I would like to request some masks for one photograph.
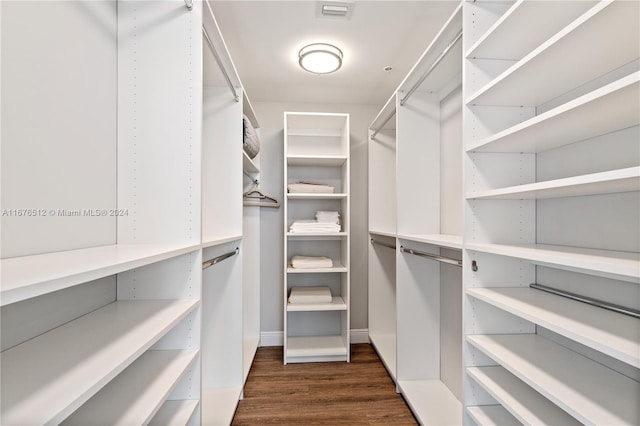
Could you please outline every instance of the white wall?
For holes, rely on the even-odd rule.
[[[369,125],[379,111],[380,106],[347,104],[277,103],[255,101],[253,105],[260,123],[261,139],[260,157],[261,161],[260,187],[262,191],[277,198],[283,203],[284,198],[283,187],[283,112],[288,111],[349,113],[351,130],[351,215],[350,219],[351,235],[351,329],[367,329],[367,251],[368,247],[367,182],[367,131]],[[283,209],[263,209],[261,213],[261,332],[278,332],[283,330],[282,266],[283,262]]]

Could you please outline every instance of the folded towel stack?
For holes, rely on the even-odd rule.
[[[334,193],[335,188],[333,186],[322,184],[307,182],[296,182],[298,183],[288,184],[288,192],[291,193]]]
[[[324,223],[339,224],[339,213],[336,211],[317,211],[316,214],[316,220],[320,223]]]
[[[289,232],[297,234],[303,234],[324,233],[328,234],[340,232],[340,225],[336,224],[328,223],[320,223],[315,220],[298,220],[294,221],[290,227]]]
[[[333,268],[333,263],[332,259],[326,257],[318,256],[320,257],[300,256],[296,255],[291,258],[291,264],[292,268],[299,269],[310,269],[329,268]]]
[[[319,286],[315,287],[292,287],[288,301],[292,304],[331,303],[332,299],[331,293],[329,287],[323,286]]]

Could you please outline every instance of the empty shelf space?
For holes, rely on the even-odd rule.
[[[242,390],[240,387],[219,388],[202,388],[202,401],[201,405],[202,415],[202,425],[227,425],[231,424]]]
[[[243,149],[243,170],[248,173],[251,174],[256,174],[260,172],[259,168],[255,163],[247,154]]]
[[[636,59],[640,48],[640,38],[637,31],[638,2],[617,1],[617,2],[600,2],[562,30],[475,93],[465,102],[469,104],[511,106],[538,106],[577,87]],[[573,52],[570,56],[565,52]]]
[[[488,405],[484,406],[469,406],[466,410],[470,417],[475,421],[478,426],[494,426],[517,425],[519,424],[516,418],[512,415],[500,405]]]
[[[405,240],[429,244],[442,247],[454,249],[462,249],[462,236],[455,235],[441,234],[433,234],[413,235],[403,234],[398,236],[398,238]]]
[[[347,310],[347,306],[342,297],[332,297],[332,301],[329,303],[287,303],[287,312],[297,312],[320,311],[342,311]]]
[[[466,199],[544,199],[566,197],[640,191],[640,166],[628,168],[585,175],[509,187],[505,188],[481,191],[468,195]]]
[[[314,268],[310,269],[294,268],[289,265],[287,269],[287,273],[344,273],[348,271],[346,267],[339,263],[334,262],[334,266],[331,268]]]
[[[528,260],[536,264],[560,269],[585,273],[633,282],[640,282],[640,254],[631,252],[624,252],[539,244],[517,245],[488,244],[480,243],[466,243],[466,248],[473,251],[477,251],[510,257]]]
[[[369,332],[369,338],[371,343],[374,347],[389,374],[394,382],[396,381],[396,334],[379,334]]]
[[[231,242],[238,241],[242,240],[242,235],[239,235],[235,236],[218,238],[214,238],[203,241],[202,248],[206,248],[224,244]]]
[[[633,126],[640,123],[640,102],[638,102],[638,92],[640,88],[640,72],[636,72],[539,115],[475,143],[470,146],[467,151],[484,152],[520,152],[537,153]]]
[[[517,335],[477,335],[467,336],[467,341],[472,345],[493,359],[517,377],[581,422],[587,424],[638,424],[640,420],[640,413],[637,408],[637,399],[640,394],[640,383],[549,340],[534,334],[521,334]]]
[[[441,380],[399,380],[398,385],[406,401],[421,424],[428,425],[462,425],[462,404],[456,398],[446,385]]]
[[[147,300],[143,301],[117,301],[57,328],[5,351],[0,355],[2,372],[2,421],[7,424],[34,424],[59,423],[95,394],[163,336],[199,305],[197,300]]]
[[[347,193],[287,193],[287,198],[290,200],[328,200],[343,199],[347,198]]]
[[[343,339],[341,336],[299,336],[297,337],[287,337],[286,358],[293,358],[318,357],[335,356],[347,356],[347,348]]]
[[[198,407],[199,401],[197,400],[169,400],[163,404],[149,424],[151,426],[163,426],[167,425],[176,426],[186,426]]]
[[[146,352],[65,420],[64,425],[113,424],[147,424],[153,417],[173,389],[195,359],[198,353],[194,350],[183,351],[151,350]]]
[[[286,235],[288,239],[303,240],[337,240],[342,239],[348,236],[348,233],[344,232],[332,233],[304,232],[297,232],[293,233],[289,231]]]
[[[150,264],[191,252],[200,248],[200,245],[111,245],[98,247],[30,256],[11,258],[1,260],[2,280],[0,298],[1,304],[5,305],[34,297]]]
[[[519,0],[467,51],[466,57],[519,60],[559,31],[565,26],[585,12],[596,3],[595,1],[565,2],[547,2],[525,1]]]
[[[541,291],[529,288],[468,288],[467,294],[501,309],[535,323],[578,342],[636,367],[640,367],[640,320],[627,315],[621,314]]]
[[[313,166],[334,167],[341,166],[346,163],[348,157],[344,156],[322,156],[300,155],[294,156],[287,156],[287,165],[292,166]]]
[[[467,368],[467,374],[481,386],[516,418],[521,424],[534,425],[538,424],[557,425],[573,425],[577,426],[582,424],[568,414],[532,388],[502,367],[496,366],[489,367],[473,367]]]

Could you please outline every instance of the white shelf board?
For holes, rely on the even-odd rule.
[[[324,200],[343,199],[347,198],[347,193],[287,193],[287,198],[290,200]]]
[[[466,408],[466,410],[470,417],[475,421],[478,426],[496,426],[515,425],[519,425],[518,420],[500,405],[487,405],[485,406],[470,406]]]
[[[465,56],[469,58],[475,57],[481,58],[519,60],[552,36],[595,4],[595,1],[544,2],[518,0],[475,43],[467,52]]]
[[[199,245],[113,245],[36,255],[4,259],[0,261],[0,266],[2,278],[1,282],[0,303],[5,305],[41,295],[136,268],[191,252],[200,248]]]
[[[347,232],[327,233],[321,233],[315,232],[311,233],[301,232],[291,233],[293,232],[287,232],[286,235],[288,239],[292,240],[337,240],[342,239],[349,236]]]
[[[348,272],[348,268],[340,264],[334,264],[333,268],[324,268],[302,269],[297,269],[290,266],[287,269],[287,273],[343,273]]]
[[[3,352],[0,356],[2,380],[2,421],[7,424],[34,424],[59,423],[79,407],[122,371],[200,304],[198,300],[143,300],[139,301],[117,301]]]
[[[369,340],[374,347],[386,369],[394,382],[396,382],[396,334],[385,334],[371,333],[371,330],[369,333]]]
[[[254,337],[245,337],[243,340],[243,384],[246,383],[252,364],[258,348],[259,344],[260,336]]]
[[[506,106],[538,106],[583,84],[607,73],[618,67],[637,59],[640,48],[640,37],[638,33],[637,17],[640,12],[638,2],[633,1],[599,2],[573,22],[490,82],[466,100],[466,104]]]
[[[328,128],[324,129],[320,128],[316,129],[310,128],[287,128],[287,135],[290,136],[316,137],[342,137],[342,129],[334,129]]]
[[[255,111],[249,98],[245,90],[243,90],[243,114],[247,116],[252,125],[256,129],[260,127],[259,123],[255,114]]]
[[[502,367],[498,366],[490,366],[488,367],[473,367],[467,368],[468,375],[480,385],[521,423],[527,425],[553,425],[580,426],[579,422],[546,398]]]
[[[398,237],[400,239],[434,245],[447,248],[456,249],[462,249],[463,244],[462,237],[457,235],[439,234],[425,234],[419,235],[399,234]]]
[[[456,398],[446,385],[441,380],[398,380],[398,386],[406,401],[411,408],[414,414],[420,423],[424,425],[455,425],[457,426],[462,424],[462,404]]]
[[[635,72],[627,76],[539,115],[472,144],[466,151],[471,152],[516,152],[537,153],[640,124],[640,102],[638,102],[638,93],[640,89],[640,72]]]
[[[334,167],[341,166],[346,163],[348,157],[344,156],[323,156],[301,155],[291,155],[287,157],[287,165],[292,166],[311,166]]]
[[[152,419],[163,403],[198,355],[198,350],[148,350],[64,421],[63,425],[118,424],[124,425],[141,424],[147,424]]]
[[[467,341],[500,364],[505,368],[579,421],[585,424],[640,424],[640,412],[637,404],[640,393],[640,383],[547,339],[534,334],[520,334],[518,335],[475,335],[467,336]]]
[[[311,336],[287,337],[286,358],[314,357],[335,356],[347,356],[347,348],[342,337],[338,336]]]
[[[640,191],[640,166],[627,168],[547,181],[476,192],[468,195],[466,199],[544,199],[627,192]]]
[[[230,425],[239,401],[242,390],[240,387],[231,387],[227,388],[202,388],[202,401],[201,405],[202,415],[202,425]]]
[[[626,281],[640,283],[640,254],[638,253],[603,250],[539,244],[513,245],[478,243],[466,242],[465,249],[510,257],[528,260],[537,265],[548,266],[555,268],[624,280]]]
[[[202,246],[203,249],[206,248],[224,244],[231,242],[238,241],[242,240],[243,236],[241,235],[235,235],[237,236],[224,237],[220,238],[210,239],[206,241],[203,241]]]
[[[259,168],[255,163],[247,154],[244,150],[242,151],[243,157],[243,170],[248,173],[251,174],[256,174],[260,172]]]
[[[370,235],[375,236],[375,235],[380,236],[388,237],[392,238],[396,238],[397,236],[398,235],[394,232],[390,232],[377,230],[371,230],[370,228],[369,233]]]
[[[286,308],[288,312],[298,312],[321,311],[342,311],[347,310],[347,306],[343,298],[335,295],[330,303],[302,303],[296,304],[288,303]]]
[[[394,92],[379,112],[372,122],[369,127],[370,135],[374,132],[380,129],[391,130],[395,129],[396,125],[396,121],[391,119],[396,113],[396,100],[397,92]]]
[[[534,323],[640,369],[640,319],[593,306],[566,298],[530,288],[468,288],[467,294]]]
[[[168,400],[163,404],[154,417],[149,423],[150,426],[165,426],[169,425],[174,426],[186,426],[189,422],[196,410],[199,404],[199,400]]]

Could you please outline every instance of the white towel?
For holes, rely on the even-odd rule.
[[[317,211],[315,216],[317,221],[320,223],[332,223],[336,224],[339,223],[339,213],[336,211]]]
[[[297,182],[299,183],[288,184],[288,192],[291,193],[334,193],[335,188],[329,185],[309,183],[305,182]]]
[[[296,269],[309,269],[332,268],[333,266],[332,259],[326,257],[318,256],[320,257],[300,256],[296,255],[291,258],[291,266]]]
[[[315,220],[298,220],[293,222],[289,229],[289,232],[294,233],[336,233],[340,232],[340,225],[335,223],[320,223]]]
[[[288,303],[295,304],[324,303],[332,303],[332,297],[329,287],[325,286],[317,286],[315,287],[292,287]]]

